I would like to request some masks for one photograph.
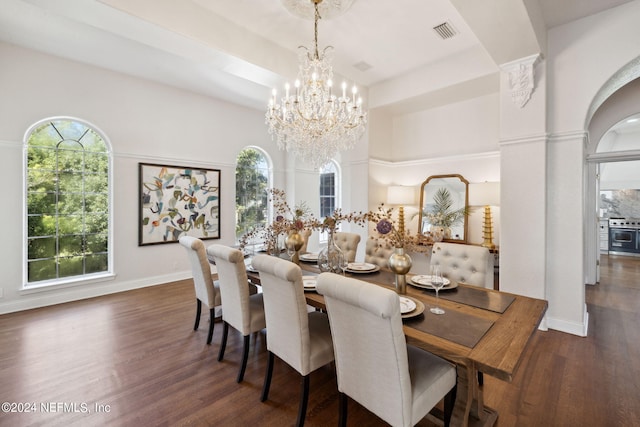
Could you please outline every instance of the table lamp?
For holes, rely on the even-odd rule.
[[[485,182],[483,183],[473,183],[469,185],[469,206],[484,206],[483,239],[482,246],[491,249],[495,249],[495,245],[493,242],[493,227],[491,213],[491,206],[500,206],[500,182]]]
[[[407,186],[394,186],[388,186],[387,197],[387,203],[390,205],[399,205],[398,214],[398,219],[400,230],[399,230],[403,235],[405,226],[404,217],[404,205],[411,205],[415,203],[415,191],[413,187]]]

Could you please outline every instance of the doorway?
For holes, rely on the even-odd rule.
[[[594,154],[588,155],[588,182],[595,182],[594,186],[588,186],[591,193],[589,199],[595,195],[595,217],[594,226],[589,232],[592,238],[587,239],[591,247],[587,248],[587,253],[592,253],[593,257],[589,259],[587,265],[590,271],[595,271],[595,278],[587,273],[586,283],[593,284],[600,282],[600,266],[602,262],[601,255],[608,255],[611,231],[609,224],[611,218],[640,219],[640,113],[636,113],[617,122],[606,131],[598,143]],[[620,256],[624,257],[638,251],[640,247],[637,246],[633,249],[626,248]],[[613,257],[606,262],[615,262],[617,258]],[[640,233],[635,232],[634,237]]]

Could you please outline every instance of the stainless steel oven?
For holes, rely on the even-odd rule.
[[[609,251],[614,254],[618,253],[623,254],[640,254],[640,243],[639,239],[640,229],[640,219],[630,218],[617,218],[609,220]]]

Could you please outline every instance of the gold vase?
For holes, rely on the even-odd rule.
[[[299,265],[299,251],[304,243],[304,239],[302,235],[297,231],[292,231],[286,236],[285,242],[286,248],[292,247],[296,250],[294,254],[291,258],[291,261]]]
[[[404,248],[400,247],[395,249],[395,252],[390,257],[388,263],[391,271],[395,273],[395,280],[396,292],[399,294],[406,294],[406,274],[411,270],[412,262],[410,255],[406,254]]]

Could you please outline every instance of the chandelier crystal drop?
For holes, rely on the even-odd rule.
[[[333,86],[333,73],[331,65],[331,46],[326,47],[321,53],[318,49],[318,22],[320,18],[318,7],[322,0],[311,0],[315,7],[315,18],[314,47],[313,52],[301,45],[298,77],[293,87],[286,83],[283,96],[278,103],[277,92],[274,88],[265,117],[269,134],[276,138],[278,147],[289,151],[316,170],[325,165],[340,151],[351,149],[364,133],[367,120],[366,114],[362,108],[362,98],[358,96],[356,85],[349,89],[345,82],[336,90]]]

